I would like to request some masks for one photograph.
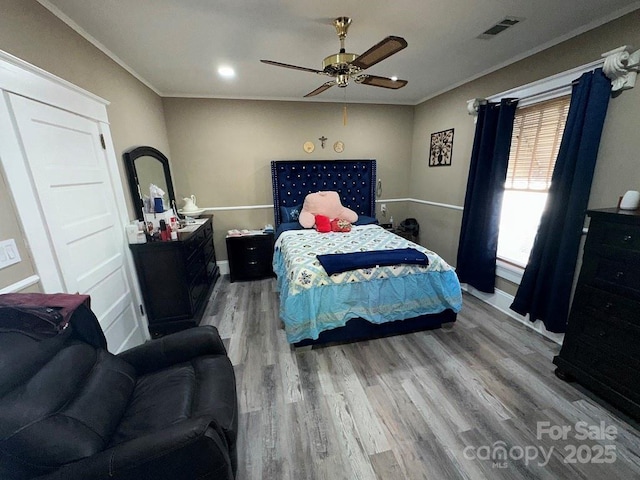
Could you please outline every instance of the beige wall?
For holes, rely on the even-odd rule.
[[[132,146],[151,145],[170,155],[161,98],[62,22],[34,0],[3,0],[0,15],[0,49],[18,57],[110,101],[108,113],[115,150],[121,162],[122,152]],[[4,178],[0,179],[0,240],[15,238],[20,250],[23,261],[17,265],[0,270],[0,289],[33,274],[34,270]],[[126,198],[131,197],[126,189]]]
[[[174,184],[178,200],[195,193],[199,207],[228,207],[272,204],[270,162],[274,160],[363,159],[373,158],[377,160],[378,178],[383,179],[383,198],[400,198],[408,196],[413,126],[413,106],[349,105],[347,126],[343,125],[342,105],[325,103],[166,98],[164,104],[169,140],[171,146]],[[214,219],[216,255],[221,259],[227,259],[224,238],[227,230],[234,228],[256,229],[273,222],[273,209],[263,209],[223,211],[215,212]],[[389,203],[387,215],[393,215],[395,220],[406,214],[406,205]],[[307,140],[316,143],[315,151],[308,155],[301,147]],[[333,145],[338,139],[346,143],[343,154],[334,153]],[[323,150],[318,138],[324,135],[328,139]]]
[[[416,106],[348,105],[348,126],[342,126],[342,104],[166,98],[162,99],[33,0],[3,0],[0,22],[0,48],[111,101],[108,111],[117,156],[131,146],[150,145],[161,150],[171,159],[177,198],[195,194],[200,206],[217,207],[271,204],[269,161],[279,159],[377,158],[379,178],[383,178],[383,199],[408,197],[463,206],[473,134],[475,125],[466,112],[466,99],[484,97],[596,60],[601,53],[624,44],[640,45],[640,12],[636,12]],[[640,89],[636,88],[611,101],[593,184],[590,207],[603,207],[615,204],[618,196],[628,189],[640,189],[640,136],[636,134],[640,104]],[[421,242],[455,264],[461,216],[459,211],[418,204],[401,202],[386,205],[397,223],[408,215],[417,218],[421,226]],[[0,289],[32,274],[34,270],[3,176],[0,180],[0,239],[16,238],[23,262],[0,271]],[[225,259],[224,232],[231,228],[258,228],[273,221],[271,208],[217,212],[214,219],[218,257]],[[430,133],[455,127],[452,167],[428,168],[427,163]],[[308,156],[301,148],[307,139],[316,142],[316,151]],[[337,155],[331,148],[336,139],[346,142],[345,152]],[[326,149],[320,148],[318,137],[328,136]]]
[[[475,125],[466,110],[466,100],[477,97],[487,97],[599,59],[601,54],[627,43],[640,48],[640,11],[636,11],[610,23],[432,99],[416,107],[414,127],[410,197],[419,199],[463,206]],[[640,88],[636,87],[611,100],[603,133],[589,204],[589,208],[614,207],[619,196],[629,189],[640,189],[640,136],[637,132],[640,116]],[[423,244],[441,253],[446,260],[455,264],[462,212],[450,209],[427,206],[413,203],[409,211],[421,223],[421,240]],[[427,164],[430,133],[455,127],[452,166],[429,168]],[[515,288],[507,282],[500,282],[498,288],[514,294]]]

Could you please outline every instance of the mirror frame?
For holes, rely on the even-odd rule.
[[[129,186],[132,197],[133,204],[138,220],[144,221],[143,206],[141,191],[139,185],[138,175],[135,166],[135,160],[140,157],[149,156],[154,158],[162,164],[167,188],[167,193],[169,200],[169,205],[175,208],[175,196],[169,164],[168,158],[158,150],[150,146],[140,146],[131,149],[123,153],[124,162],[126,167]]]

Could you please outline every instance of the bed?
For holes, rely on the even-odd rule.
[[[354,341],[435,328],[454,321],[462,303],[460,288],[455,271],[434,252],[383,229],[375,221],[376,160],[328,160],[324,161],[273,161],[271,165],[274,202],[274,214],[277,239],[273,262],[280,299],[280,317],[283,322],[288,341],[298,347],[319,344]],[[302,205],[306,195],[320,190],[333,190],[340,194],[342,204],[358,213],[359,220],[349,233],[319,233],[312,229],[303,229],[288,218],[288,211]],[[374,265],[329,275],[318,259],[330,258],[340,254],[362,258],[382,253],[395,253],[407,249],[428,259],[428,265],[393,264],[379,267]]]

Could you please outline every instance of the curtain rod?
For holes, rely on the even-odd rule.
[[[559,90],[573,86],[576,77],[580,77],[583,73],[602,67],[604,74],[612,81],[612,92],[633,88],[640,68],[640,49],[633,52],[631,46],[624,45],[601,55],[601,59],[536,82],[494,95],[488,98],[475,98],[467,101],[467,108],[469,115],[477,117],[479,106],[490,101],[496,101],[503,98],[518,98],[520,102]],[[555,86],[536,93],[536,88],[544,87],[547,83]],[[518,97],[517,92],[523,92],[522,96]],[[528,92],[533,89],[535,93]]]
[[[573,87],[575,85],[580,81],[576,79],[567,84],[561,85],[539,92],[518,98],[513,97],[515,98],[509,103],[513,103],[515,101],[521,102],[521,101],[552,93],[556,91],[565,89],[569,87]]]

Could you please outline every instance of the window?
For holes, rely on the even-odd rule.
[[[526,266],[546,201],[553,171],[565,127],[570,101],[570,94],[517,109],[515,118],[500,224],[500,230],[498,244],[498,258],[512,264],[522,267]]]

